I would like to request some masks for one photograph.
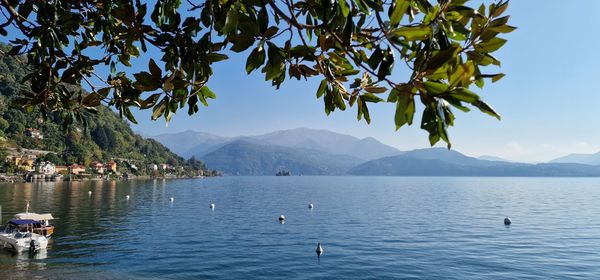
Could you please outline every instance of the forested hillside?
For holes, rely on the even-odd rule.
[[[21,82],[26,74],[24,58],[8,56],[1,56],[0,65],[0,143],[5,153],[17,150],[21,148],[45,150],[54,152],[44,157],[58,164],[83,164],[87,165],[94,161],[106,161],[115,159],[139,166],[164,163],[174,166],[181,166],[188,170],[194,169],[206,169],[201,162],[195,160],[187,161],[173,153],[157,141],[150,139],[145,139],[134,133],[127,122],[123,120],[116,114],[104,106],[99,106],[96,113],[88,113],[87,126],[80,124],[72,125],[65,129],[62,125],[58,116],[50,114],[45,119],[40,112],[31,111],[15,106],[12,101],[25,86]],[[42,137],[32,137],[31,131],[39,132]]]

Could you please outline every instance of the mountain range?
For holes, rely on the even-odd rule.
[[[183,157],[194,157],[202,160],[210,167],[229,175],[272,175],[282,170],[290,171],[294,175],[362,175],[385,176],[577,176],[600,176],[600,154],[569,156],[546,163],[534,164],[513,162],[500,158],[491,156],[471,157],[456,151],[443,148],[431,148],[408,151],[401,151],[393,147],[386,145],[371,137],[360,139],[352,136],[329,131],[304,128],[298,128],[254,136],[224,137],[202,132],[188,131],[178,133],[157,135],[152,137]]]
[[[550,162],[555,163],[575,163],[591,165],[600,165],[600,151],[599,153],[589,154],[571,154],[551,160]]]
[[[534,164],[483,160],[466,156],[458,152],[441,148],[430,148],[410,151],[396,156],[386,157],[366,162],[351,168],[347,173],[351,175],[409,176],[508,176],[531,177],[593,177],[600,176],[600,166],[569,163],[548,163]]]
[[[190,130],[178,133],[164,134],[151,137],[166,146],[174,152],[185,158],[193,157],[202,158],[207,154],[220,148],[228,144],[238,141],[242,141],[259,145],[279,146],[294,149],[307,149],[319,151],[329,154],[338,155],[346,155],[358,158],[364,160],[371,160],[385,156],[396,155],[401,153],[398,149],[384,144],[371,137],[361,139],[348,135],[333,132],[326,130],[320,130],[305,128],[297,128],[295,129],[283,130],[261,135],[251,136],[224,137],[202,132],[198,132]]]

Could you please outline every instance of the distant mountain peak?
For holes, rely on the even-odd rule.
[[[550,163],[570,163],[583,164],[596,165],[600,165],[600,152],[595,153],[591,154],[575,153],[571,154],[551,160]]]
[[[195,156],[197,158],[202,158],[202,156],[223,146],[233,141],[241,139],[266,145],[274,145],[292,148],[301,148],[317,150],[330,154],[353,156],[365,160],[369,160],[385,156],[394,155],[401,153],[400,151],[393,147],[383,144],[373,137],[367,137],[362,139],[349,135],[331,131],[324,129],[316,129],[304,127],[298,127],[290,129],[279,130],[264,134],[252,136],[223,137],[208,133],[189,130],[177,133],[171,133],[158,135],[152,137],[182,156],[187,157]]]

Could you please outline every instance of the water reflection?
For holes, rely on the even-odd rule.
[[[0,279],[30,279],[38,275],[59,279],[99,279],[164,278],[177,279],[260,278],[355,279],[370,278],[393,279],[560,279],[573,278],[574,272],[583,278],[594,279],[600,272],[598,246],[600,242],[600,180],[564,179],[438,178],[286,177],[228,177],[203,180],[155,180],[122,182],[104,181],[10,184],[0,184],[0,202],[3,208],[2,219],[6,221],[17,212],[24,211],[27,200],[31,200],[31,210],[40,213],[53,213],[56,232],[49,249],[34,256],[0,251]],[[314,260],[316,242],[326,243],[324,260],[319,266]],[[509,213],[519,220],[517,226],[502,228],[502,219]],[[283,226],[274,221],[283,213],[291,221]],[[219,202],[219,211],[207,211],[206,206]],[[315,203],[315,210],[307,211],[306,202]],[[169,197],[175,197],[178,203],[169,203]]]
[[[48,255],[47,249],[43,249],[33,253],[26,252],[16,253],[10,252],[6,250],[0,250],[0,269],[4,266],[8,266],[12,269],[17,270],[43,270],[47,268],[47,264],[40,261],[47,259]]]

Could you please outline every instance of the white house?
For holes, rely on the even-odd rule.
[[[40,162],[37,167],[37,171],[38,169],[40,173],[45,174],[54,174],[56,171],[56,166],[52,163],[48,161],[44,162]]]
[[[43,139],[43,135],[39,130],[32,128],[27,128],[25,131],[25,135],[29,137],[39,139]]]

